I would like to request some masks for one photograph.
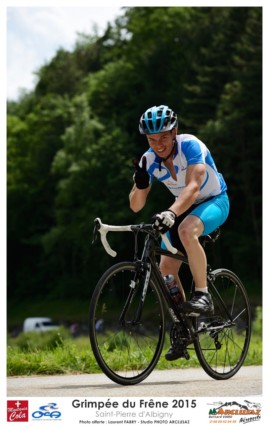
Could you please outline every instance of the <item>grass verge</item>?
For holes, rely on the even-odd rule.
[[[20,334],[17,338],[8,337],[7,356],[7,376],[28,375],[41,375],[90,373],[100,373],[101,371],[96,361],[90,346],[89,337],[84,337],[72,338],[68,330],[62,328],[58,331],[52,331],[44,333],[29,332]],[[253,323],[253,330],[249,350],[244,365],[262,365],[262,312],[260,306],[257,310],[255,319]],[[190,352],[190,360],[181,359],[174,362],[166,362],[164,356],[170,344],[167,336],[162,354],[157,365],[156,369],[166,369],[178,367],[183,368],[196,367],[200,366],[194,350]]]

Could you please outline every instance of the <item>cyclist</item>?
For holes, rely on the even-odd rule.
[[[192,315],[214,312],[213,302],[207,288],[206,268],[207,264],[205,252],[199,241],[199,237],[210,233],[227,220],[229,209],[229,201],[226,191],[227,187],[223,177],[218,171],[209,150],[203,142],[193,135],[185,134],[177,134],[178,122],[176,113],[166,105],[150,107],[141,117],[139,125],[140,133],[146,135],[149,144],[149,148],[136,165],[136,170],[133,177],[134,184],[129,196],[131,209],[135,212],[141,211],[145,204],[154,178],[163,183],[175,197],[175,201],[164,211],[156,214],[153,218],[155,227],[162,233],[167,233],[172,245],[188,257],[190,268],[195,284],[195,290],[194,295],[190,301],[186,301],[185,294],[178,275],[181,262],[170,257],[162,256],[160,262],[160,268],[162,275],[173,274],[182,294],[184,311]],[[172,346],[166,356],[167,360],[174,360],[182,356],[182,351]]]

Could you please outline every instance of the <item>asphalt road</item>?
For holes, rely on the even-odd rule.
[[[103,374],[60,375],[46,376],[14,377],[7,377],[7,397],[19,397],[23,396],[28,397],[49,396],[64,397],[68,396],[85,397],[93,396],[120,397],[138,397],[142,396],[159,397],[163,396],[167,397],[188,396],[247,396],[262,395],[262,366],[252,366],[250,367],[242,367],[238,373],[232,378],[228,380],[217,381],[208,376],[201,368],[179,369],[164,370],[160,371],[156,370],[151,373],[149,377],[139,384],[132,386],[121,386],[114,383]]]

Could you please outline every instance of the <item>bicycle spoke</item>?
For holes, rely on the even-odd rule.
[[[211,293],[215,309],[214,315],[209,317],[205,316],[201,316],[196,321],[196,325],[199,332],[198,338],[195,344],[196,353],[202,366],[209,375],[216,379],[227,379],[234,375],[242,365],[246,356],[249,344],[251,331],[250,312],[246,294],[243,286],[237,277],[231,272],[227,270],[216,270],[214,278],[214,284],[216,291],[211,288]]]
[[[153,282],[149,281],[145,302],[139,319],[137,319],[138,308],[140,303],[145,277],[141,274],[137,274],[135,264],[131,263],[121,263],[117,266],[113,267],[109,273],[100,281],[99,290],[94,297],[90,315],[95,319],[90,321],[90,334],[92,347],[97,360],[101,368],[111,379],[122,384],[133,384],[143,380],[152,370],[156,364],[160,355],[163,343],[165,330],[164,325],[164,315],[160,297]],[[130,292],[130,283],[134,286],[136,282],[136,288],[132,298],[127,299]],[[99,318],[103,321],[103,329],[97,331],[95,327]]]
[[[241,309],[243,310],[233,319],[234,323],[241,315],[242,317],[242,313],[243,315],[246,311],[246,307],[245,309]]]

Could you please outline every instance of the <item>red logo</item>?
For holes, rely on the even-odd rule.
[[[10,422],[28,422],[28,401],[26,400],[8,400],[7,403],[7,421]]]

